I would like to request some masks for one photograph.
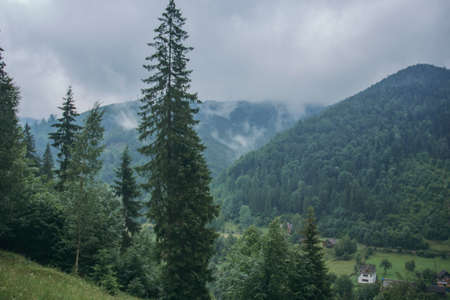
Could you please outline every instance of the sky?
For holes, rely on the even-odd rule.
[[[190,36],[186,43],[195,49],[190,53],[192,74],[192,91],[197,92],[202,100],[228,101],[233,100],[286,102],[294,111],[301,111],[305,104],[332,104],[364,89],[398,70],[417,63],[427,63],[450,68],[450,0],[376,0],[372,1],[250,0],[177,0],[176,3],[187,19],[186,28]],[[146,44],[152,41],[159,17],[167,5],[167,0],[0,0],[0,47],[4,49],[7,71],[21,91],[20,117],[44,118],[53,113],[57,113],[69,85],[73,87],[76,105],[80,112],[89,109],[95,101],[107,104],[138,99],[144,86],[141,79],[148,76],[142,66],[154,50]]]

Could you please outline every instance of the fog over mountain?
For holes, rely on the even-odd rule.
[[[429,63],[450,68],[450,22],[448,17],[450,2],[445,0],[427,1],[411,0],[369,1],[309,1],[287,0],[280,1],[260,0],[233,1],[204,0],[196,1],[178,0],[177,4],[187,19],[186,28],[190,35],[188,44],[195,48],[191,54],[192,90],[199,93],[200,98],[227,101],[242,99],[253,101],[276,99],[301,112],[305,103],[329,104],[359,91],[401,68],[418,63]],[[142,65],[152,50],[145,44],[152,40],[159,13],[168,3],[164,0],[71,1],[67,0],[0,0],[0,40],[6,54],[7,69],[22,91],[20,115],[39,118],[55,113],[69,84],[73,85],[76,100],[81,111],[89,109],[94,101],[100,100],[105,104],[120,102],[124,99],[137,99],[143,86],[141,81],[146,75]]]

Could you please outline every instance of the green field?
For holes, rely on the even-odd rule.
[[[19,300],[39,299],[52,300],[114,300],[139,299],[123,294],[121,294],[114,297],[107,294],[100,288],[77,277],[63,273],[51,268],[44,267],[28,260],[21,256],[0,250],[0,299],[8,300],[12,299]]]
[[[450,246],[448,241],[442,242],[429,241],[431,251],[432,250],[449,253],[449,256],[445,260],[441,257],[430,258],[426,258],[411,254],[403,253],[391,253],[380,251],[378,251],[367,259],[366,263],[373,264],[377,267],[377,277],[381,279],[383,277],[394,279],[407,279],[414,275],[405,270],[405,263],[414,259],[416,267],[415,270],[420,271],[428,268],[436,272],[439,272],[444,269],[446,270],[450,270]],[[330,272],[334,273],[337,275],[352,275],[354,272],[354,266],[356,262],[354,258],[347,260],[337,260],[334,258],[332,249],[325,249],[325,259]],[[379,265],[384,258],[388,260],[392,263],[392,268],[388,270],[386,275],[384,275],[384,270]],[[362,245],[358,245],[358,251],[360,252],[366,247]]]

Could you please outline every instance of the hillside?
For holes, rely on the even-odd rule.
[[[298,116],[291,113],[284,105],[267,102],[263,103],[252,103],[244,101],[225,102],[205,101],[201,106],[197,117],[200,121],[197,131],[207,147],[205,156],[213,176],[217,175],[227,167],[241,155],[257,148],[264,144],[278,132],[292,127]],[[134,163],[138,163],[141,158],[137,151],[140,146],[136,129],[140,119],[137,114],[140,105],[138,101],[116,104],[104,106],[105,113],[102,123],[105,129],[105,143],[106,147],[102,157],[104,165],[100,178],[109,183],[113,181],[114,171],[120,160],[121,152],[127,144],[130,149]],[[29,122],[36,141],[37,151],[42,154],[48,141],[48,133],[55,130],[51,126],[55,121],[55,117],[51,115],[48,120],[37,121],[33,122],[29,119],[22,119],[22,123]],[[308,116],[318,111],[320,107],[306,107],[305,111],[300,117]],[[83,120],[87,113],[82,113],[78,120]],[[53,149],[54,156],[56,160],[56,149]]]
[[[249,205],[253,215],[269,218],[279,214],[303,213],[308,206],[313,206],[320,219],[320,227],[322,234],[330,236],[341,236],[346,233],[364,243],[377,246],[405,247],[413,249],[427,247],[422,238],[446,240],[450,234],[450,70],[429,65],[414,65],[390,76],[365,90],[330,107],[314,117],[298,122],[293,128],[278,135],[262,149],[248,153],[214,181],[213,192],[222,205],[224,218],[237,219],[241,205]]]
[[[131,299],[139,299],[128,295],[122,294],[115,296],[111,296],[96,286],[76,277],[37,264],[27,260],[21,256],[0,250],[0,299],[18,299],[16,300],[37,299],[56,300],[60,299],[73,300],[94,299],[98,300]]]

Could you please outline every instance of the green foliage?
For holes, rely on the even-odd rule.
[[[357,290],[355,291],[355,295],[357,300],[373,300],[379,293],[380,289],[380,285],[376,283],[374,284],[367,284],[359,285]]]
[[[314,117],[299,121],[294,128],[279,135],[265,146],[244,156],[227,171],[214,181],[213,191],[218,197],[227,218],[237,219],[241,205],[249,205],[253,216],[272,217],[274,213],[305,213],[308,206],[314,207],[319,215],[321,232],[326,236],[336,236],[347,233],[361,243],[379,247],[398,247],[410,249],[425,249],[427,246],[423,238],[445,240],[450,237],[450,225],[446,220],[450,219],[450,191],[448,187],[450,183],[450,105],[450,70],[427,65],[417,65],[398,72],[358,94],[330,107]]]
[[[35,174],[38,174],[41,166],[40,157],[37,155],[35,147],[35,143],[33,135],[31,133],[31,129],[27,122],[26,124],[23,133],[23,139],[25,146],[26,150],[25,157],[28,161],[29,166],[34,169]]]
[[[408,260],[405,264],[405,269],[410,272],[414,272],[416,265],[415,266],[415,261],[413,260],[409,261]]]
[[[140,224],[137,219],[140,215],[140,211],[142,207],[141,202],[137,198],[140,194],[131,166],[131,159],[128,151],[128,147],[126,147],[122,155],[121,167],[116,170],[116,178],[115,183],[112,187],[116,196],[121,198],[123,207],[122,211],[125,222],[122,241],[122,249],[126,248],[130,245],[132,236],[140,230]]]
[[[279,219],[275,219],[270,225],[267,233],[263,235],[254,226],[250,226],[238,241],[234,244],[222,263],[218,266],[216,271],[217,283],[214,287],[214,294],[219,299],[329,299],[331,292],[329,285],[330,278],[326,273],[320,253],[314,253],[320,251],[320,247],[305,247],[303,252],[298,246],[290,245],[286,232],[282,227]],[[310,242],[318,236],[310,234]],[[316,232],[309,225],[309,232]]]
[[[124,300],[139,299],[120,292],[117,296],[111,296],[104,292],[101,288],[97,287],[90,282],[84,280],[76,276],[72,276],[61,272],[53,268],[45,267],[16,254],[0,251],[0,299],[19,299],[72,300]]]
[[[107,249],[100,249],[96,256],[96,261],[98,262],[94,265],[92,274],[91,275],[95,282],[109,293],[115,295],[118,293],[120,286],[117,279],[117,273],[114,268],[117,254],[113,250]]]
[[[330,285],[328,280],[327,271],[319,238],[319,233],[315,223],[314,210],[311,206],[308,210],[308,214],[305,223],[303,233],[304,238],[302,242],[302,250],[304,251],[307,262],[306,268],[308,276],[307,279],[310,286],[315,286],[315,290],[313,292],[313,299],[328,299],[331,294]]]
[[[77,132],[82,128],[75,123],[75,119],[79,114],[77,113],[75,108],[73,94],[71,86],[69,86],[66,95],[63,99],[63,106],[58,108],[62,111],[62,117],[57,120],[57,123],[52,124],[52,127],[56,128],[56,132],[50,133],[49,138],[53,140],[52,145],[60,150],[57,155],[59,164],[59,168],[57,172],[59,178],[58,189],[62,190],[65,183],[69,178],[67,173],[69,166],[73,144],[74,144]]]
[[[144,67],[151,74],[143,81],[149,86],[144,89],[140,114],[141,118],[139,126],[140,140],[145,143],[139,150],[148,160],[138,169],[145,178],[144,188],[152,194],[149,203],[149,216],[154,225],[160,257],[163,262],[162,276],[163,288],[163,299],[209,299],[209,293],[205,284],[212,279],[208,264],[213,252],[214,241],[217,235],[208,225],[217,215],[218,211],[209,192],[210,174],[202,154],[204,148],[193,127],[199,122],[194,119],[194,115],[199,110],[191,106],[200,102],[195,94],[189,93],[191,72],[187,67],[188,60],[187,53],[193,49],[183,44],[188,37],[187,32],[183,30],[185,20],[173,0],[171,0],[159,20],[160,24],[155,30],[156,35],[150,45],[155,52],[145,59],[150,63]]]
[[[336,280],[334,284],[333,289],[336,295],[337,295],[337,299],[349,300],[353,299],[354,295],[353,294],[353,283],[350,277],[346,275],[340,275]]]
[[[49,181],[53,180],[53,173],[54,163],[49,143],[48,142],[42,159],[41,174],[42,177],[45,182],[49,182]]]
[[[117,271],[119,282],[125,291],[136,296],[144,298],[157,298],[161,293],[161,284],[160,280],[161,272],[161,267],[157,263],[157,259],[156,246],[154,240],[154,236],[149,229],[144,228],[140,232],[133,235],[131,244],[122,255],[118,264]]]
[[[355,253],[357,249],[357,245],[356,241],[352,240],[347,234],[345,237],[337,242],[334,248],[335,254],[337,258],[344,259],[349,259],[351,255]]]
[[[245,229],[251,225],[252,223],[252,218],[250,208],[246,205],[242,205],[244,206],[241,206],[239,214],[239,223],[242,228]]]
[[[26,167],[23,163],[25,150],[21,142],[21,133],[16,114],[20,96],[18,88],[13,84],[13,80],[6,72],[2,54],[3,50],[0,46],[0,239],[11,229],[9,223],[14,221],[14,212],[20,209],[19,205],[22,201],[23,182],[24,178],[23,172]]]
[[[392,263],[387,259],[383,259],[380,263],[380,265],[378,265],[384,269],[384,273],[386,276],[387,270],[388,270],[392,268]]]

